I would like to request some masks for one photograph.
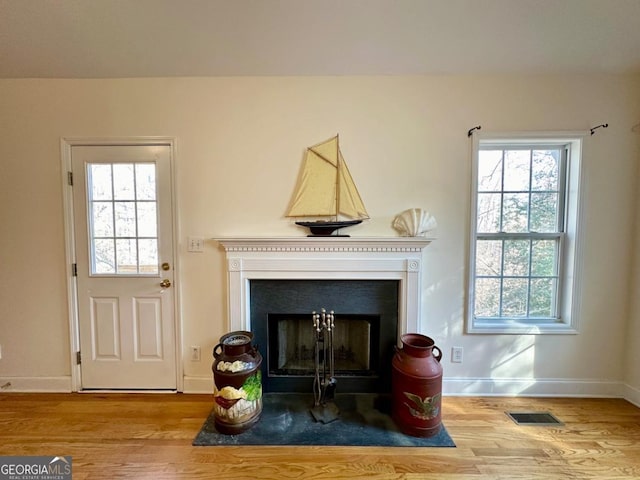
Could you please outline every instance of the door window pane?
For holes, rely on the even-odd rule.
[[[93,200],[112,200],[112,175],[111,166],[107,164],[98,164],[91,167],[93,167],[90,172],[91,178],[91,196]]]
[[[116,237],[136,237],[136,206],[135,202],[114,202],[116,232]]]
[[[94,163],[87,166],[87,184],[91,247],[91,274],[124,275],[155,275],[159,272],[158,265],[158,233],[157,216],[156,165],[152,163]]]
[[[138,273],[137,268],[138,261],[137,248],[137,242],[133,239],[116,239],[116,246],[117,273],[124,274],[133,274]]]
[[[113,202],[106,202],[98,201],[91,203],[91,213],[93,229],[93,233],[95,237],[109,237],[113,236],[114,229],[113,224]]]
[[[92,273],[99,274],[111,274],[115,273],[115,247],[113,239],[93,239],[93,250]]]
[[[138,262],[140,273],[157,273],[158,257],[158,244],[157,239],[138,239]]]
[[[135,185],[133,164],[113,164],[113,183],[114,199],[119,200],[135,200]]]
[[[155,202],[137,202],[138,208],[137,212],[138,226],[138,237],[157,237],[157,227],[156,204]]]
[[[146,163],[135,165],[136,179],[136,200],[156,200],[156,173],[154,164]]]

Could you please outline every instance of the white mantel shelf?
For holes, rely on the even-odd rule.
[[[329,237],[228,237],[214,239],[220,243],[227,252],[244,251],[328,251],[335,252],[344,251],[348,252],[369,251],[420,251],[435,239],[423,237],[341,237],[331,236]]]
[[[398,338],[404,333],[420,331],[422,258],[423,249],[434,239],[423,237],[227,237],[214,239],[225,249],[228,275],[228,301],[229,329],[234,330],[251,330],[250,319],[250,281],[255,279],[336,280],[399,280],[399,309]]]

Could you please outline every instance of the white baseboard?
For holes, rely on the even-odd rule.
[[[640,388],[633,387],[627,384],[623,384],[622,388],[623,392],[623,398],[624,398],[631,403],[640,408]]]
[[[183,393],[188,394],[190,393],[195,394],[213,394],[213,380],[212,376],[184,376]]]
[[[0,394],[6,392],[27,393],[31,392],[52,393],[68,393],[72,392],[72,381],[71,376],[61,376],[59,377],[0,377]],[[211,376],[194,377],[184,376],[184,393],[204,393],[208,394],[213,392],[213,382]]]
[[[72,381],[71,376],[61,376],[57,377],[0,377],[0,393],[11,392],[39,392],[62,393],[70,393],[72,390]]]
[[[485,378],[443,378],[443,394],[453,396],[543,396],[584,397],[601,397],[614,398],[623,396],[622,386],[621,382],[611,381],[568,379],[507,379]]]
[[[640,408],[640,389],[621,382],[612,381],[557,379],[503,379],[481,378],[445,378],[443,380],[443,394],[451,396],[547,396],[624,398]],[[72,381],[71,376],[60,376],[58,377],[0,377],[0,393],[11,392],[34,392],[67,393],[72,392]],[[183,394],[213,394],[213,382],[211,376],[184,376]]]

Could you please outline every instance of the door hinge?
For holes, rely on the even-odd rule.
[[[77,277],[77,265],[78,264],[74,263],[72,265],[72,276]]]
[[[78,351],[76,353],[76,361],[77,365],[80,365],[81,363],[81,353],[82,352]]]
[[[68,185],[73,186],[73,172],[69,171],[67,173],[68,181]]]

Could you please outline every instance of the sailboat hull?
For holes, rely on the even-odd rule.
[[[347,235],[334,235],[334,232],[339,229],[355,225],[362,223],[362,220],[356,219],[357,220],[334,221],[300,221],[294,222],[298,225],[309,228],[311,233],[309,236],[349,236]]]

